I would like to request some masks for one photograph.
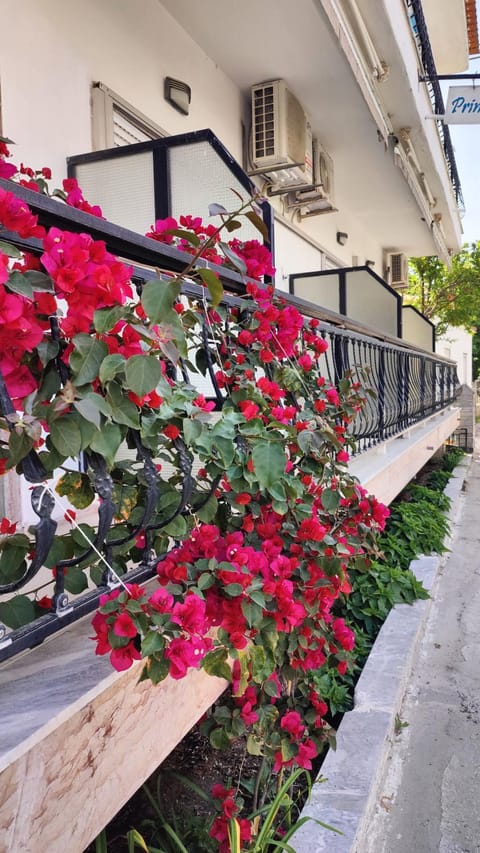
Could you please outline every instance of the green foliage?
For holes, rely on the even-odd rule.
[[[443,543],[449,531],[448,522],[440,509],[431,502],[423,498],[414,502],[398,502],[393,505],[386,529],[379,540],[379,545],[386,563],[393,568],[408,569],[411,561],[421,554],[443,553],[445,549]]]
[[[480,273],[480,242],[465,245],[459,253],[453,256],[451,268],[446,267],[437,257],[427,257],[411,258],[409,264],[410,268],[409,285],[404,297],[406,303],[414,304],[425,316],[437,323],[437,334],[443,334],[448,326],[463,326],[471,331],[475,329],[480,313],[480,289],[478,285]]]

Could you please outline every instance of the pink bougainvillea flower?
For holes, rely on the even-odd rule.
[[[192,636],[187,639],[180,637],[171,640],[168,647],[165,652],[165,656],[170,663],[169,673],[172,678],[177,679],[184,678],[189,668],[198,668],[205,655],[213,645],[213,641],[208,638],[201,638]]]
[[[283,715],[280,721],[280,727],[291,735],[293,740],[299,740],[303,735],[305,731],[305,726],[302,722],[301,715],[297,712],[292,710]]]

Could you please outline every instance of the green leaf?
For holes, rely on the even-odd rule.
[[[242,594],[243,588],[241,584],[235,583],[232,583],[225,585],[224,590],[227,595],[231,597],[237,597]]]
[[[197,420],[189,418],[184,418],[182,424],[183,436],[186,444],[191,445],[195,443],[196,439],[201,435],[202,431],[202,427],[201,423]]]
[[[165,647],[165,640],[159,632],[150,630],[143,639],[141,648],[142,656],[147,657],[156,652],[163,652]]]
[[[283,477],[285,470],[286,458],[283,446],[279,443],[259,441],[255,445],[252,452],[252,457],[255,475],[257,478],[261,488],[269,488],[273,486]]]
[[[186,520],[182,516],[178,516],[169,523],[169,524],[162,528],[162,532],[166,533],[169,536],[171,536],[176,539],[182,539],[185,537],[187,530]]]
[[[2,545],[2,551],[0,555],[0,583],[5,584],[16,582],[24,575],[26,567],[25,558],[31,547],[29,541],[23,547],[14,544],[7,540]]]
[[[217,513],[218,509],[218,502],[216,497],[213,494],[202,508],[195,510],[195,513],[201,522],[208,523],[214,519]]]
[[[66,415],[55,420],[52,424],[50,430],[50,434],[51,440],[54,446],[65,458],[77,456],[82,448],[82,437],[78,423],[74,416]]]
[[[37,347],[37,351],[43,366],[45,367],[48,363],[58,355],[59,351],[59,345],[57,341],[46,340],[39,343]]]
[[[105,343],[86,334],[81,333],[76,335],[73,339],[74,350],[71,354],[69,363],[73,373],[72,380],[74,384],[80,386],[92,382],[98,377],[100,368],[102,362],[108,354],[108,349]]]
[[[10,628],[15,629],[27,624],[35,619],[35,611],[33,603],[26,595],[18,595],[6,602],[0,604],[0,619]]]
[[[0,252],[9,257],[18,259],[21,258],[21,251],[17,247],[12,244],[5,241],[0,240]]]
[[[208,289],[210,295],[212,307],[214,308],[218,306],[223,296],[224,290],[223,286],[217,275],[210,269],[199,269],[198,272],[201,279]]]
[[[222,648],[207,653],[202,661],[201,666],[207,674],[231,681],[231,669],[227,662],[227,649]]]
[[[322,491],[321,499],[323,508],[328,511],[335,510],[339,506],[340,500],[340,495],[338,490],[326,489]]]
[[[75,566],[67,569],[65,573],[64,584],[65,582],[65,589],[72,594],[77,595],[84,591],[88,586],[88,582],[86,574],[81,568]]]
[[[169,672],[169,661],[163,657],[159,659],[156,657],[150,657],[147,662],[142,672],[142,674],[139,680],[141,681],[149,678],[154,685],[157,684],[166,678]]]
[[[126,374],[126,383],[128,388],[133,391],[136,395],[141,397],[154,390],[161,378],[161,369],[159,361],[155,356],[141,355],[135,355],[128,359],[125,370]]]
[[[17,271],[12,271],[6,283],[8,288],[13,292],[26,297],[28,299],[33,301],[33,289],[31,285],[23,274]]]
[[[79,472],[68,472],[62,476],[55,487],[55,491],[61,496],[66,496],[72,505],[78,509],[84,509],[92,503],[95,497],[95,492],[87,474]]]
[[[83,418],[94,425],[96,429],[100,429],[101,423],[100,412],[98,408],[91,400],[86,397],[86,398],[74,401],[73,405]]]
[[[221,250],[227,259],[234,268],[242,275],[247,275],[247,268],[246,264],[243,259],[238,256],[226,243],[220,242],[218,245]]]
[[[95,329],[98,333],[102,334],[110,331],[123,316],[124,316],[125,310],[124,306],[116,305],[109,308],[99,309],[94,312],[93,320]]]
[[[228,749],[230,745],[230,740],[223,728],[216,728],[211,731],[209,736],[210,742],[213,748],[221,750]]]
[[[155,280],[147,283],[143,289],[141,299],[142,305],[148,317],[153,323],[164,322],[169,322],[172,314],[177,316],[173,310],[173,306],[180,292],[181,286],[179,283],[175,283],[159,280]]]
[[[53,282],[49,275],[37,270],[29,270],[22,274],[31,286],[33,291],[44,291],[53,292],[54,290]]]
[[[263,744],[261,740],[257,737],[251,734],[250,734],[247,739],[246,747],[247,751],[250,755],[261,756],[263,753]]]
[[[135,429],[139,429],[140,425],[138,408],[133,402],[126,397],[120,385],[115,382],[110,382],[108,389],[107,397],[110,404],[113,418],[116,422],[124,424]]]
[[[9,450],[10,456],[9,467],[12,467],[19,463],[29,452],[33,446],[33,440],[28,436],[23,428],[19,433],[15,429],[10,433],[9,440]]]
[[[251,601],[243,600],[241,604],[243,614],[250,628],[260,624],[263,617],[263,608],[259,605]]]
[[[103,385],[115,378],[116,375],[125,369],[126,361],[125,357],[120,354],[112,354],[106,356],[103,360],[99,372],[99,376],[100,380]]]
[[[181,239],[185,240],[195,247],[198,247],[200,244],[200,238],[193,232],[183,229],[178,228],[174,229],[169,229],[167,233],[171,234]]]
[[[127,834],[128,848],[128,853],[134,853],[135,846],[140,847],[145,853],[149,853],[149,849],[142,835],[135,829],[130,829]]]
[[[95,433],[90,443],[91,449],[104,457],[109,465],[113,464],[115,456],[123,439],[122,432],[117,424],[112,423],[103,425],[102,430]]]

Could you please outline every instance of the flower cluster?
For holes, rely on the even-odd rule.
[[[191,216],[157,221],[148,236],[189,253],[188,278],[207,286],[212,304],[181,298],[181,276],[147,281],[138,296],[131,283],[132,270],[89,235],[50,228],[46,234],[26,204],[12,192],[0,190],[0,225],[24,238],[38,237],[42,248],[35,257],[3,242],[0,257],[0,369],[17,413],[4,413],[0,443],[0,472],[19,464],[42,443],[41,463],[48,475],[80,452],[102,459],[112,485],[115,528],[106,549],[114,571],[120,576],[144,557],[157,562],[157,586],[152,590],[126,582],[102,596],[93,622],[97,655],[109,654],[112,666],[121,672],[143,659],[143,677],[157,683],[168,676],[179,680],[198,667],[231,683],[229,690],[202,723],[214,746],[225,747],[240,737],[276,771],[292,767],[309,769],[329,736],[328,707],[317,680],[320,672],[345,673],[355,661],[355,636],[338,608],[350,591],[349,569],[360,564],[366,569],[389,511],[368,494],[346,470],[355,422],[364,401],[360,371],[333,384],[326,377],[328,343],[317,320],[308,318],[260,280],[274,272],[268,250],[257,240],[221,242],[220,229]],[[228,787],[214,794],[222,803],[211,834],[226,851],[231,820],[247,844],[251,834]],[[97,483],[94,472],[65,471],[56,487],[79,511],[93,503]],[[231,307],[221,302],[221,284],[199,259],[238,267],[248,278],[243,299]],[[73,593],[88,587],[80,543],[73,530],[62,538],[61,551],[75,565],[64,578]],[[0,176],[15,179],[43,193],[48,171],[12,170],[4,142],[0,148]],[[28,536],[15,535],[15,556],[8,581],[17,581],[34,547]],[[99,216],[70,178],[59,195],[70,205]],[[195,368],[212,380],[212,397],[195,388]],[[136,449],[145,467],[121,456],[125,444]],[[43,595],[36,603],[37,613],[51,606],[52,597]],[[3,521],[1,534],[7,539],[16,533]],[[45,564],[54,569],[57,551],[53,548]],[[100,585],[99,566],[91,565],[91,577]],[[220,209],[223,224],[237,221]],[[252,205],[249,222],[259,222]]]
[[[205,225],[200,217],[193,217],[189,215],[180,217],[178,223],[175,218],[169,217],[157,221],[146,235],[159,242],[169,245],[174,245],[179,249],[190,254],[196,254],[201,240],[203,241],[199,255],[203,259],[219,265],[226,263],[231,265],[232,257],[228,252],[228,248],[242,263],[242,269],[248,277],[261,281],[264,276],[272,276],[275,271],[271,262],[271,252],[261,243],[254,239],[242,241],[235,238],[227,243],[227,255],[222,250],[223,245],[220,238],[221,228],[216,228],[211,224]]]

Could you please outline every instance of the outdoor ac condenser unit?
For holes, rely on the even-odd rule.
[[[332,159],[318,140],[313,139],[314,187],[303,190],[296,190],[289,198],[289,207],[304,209],[303,215],[307,216],[324,212],[335,211],[334,196],[334,168]]]
[[[257,84],[252,87],[252,163],[256,170],[264,169],[274,185],[274,190],[290,189],[313,186],[313,143],[311,127],[302,106],[288,88],[283,80],[277,80]]]
[[[408,258],[404,253],[396,252],[386,252],[386,263],[388,282],[394,289],[405,289],[408,285]]]

